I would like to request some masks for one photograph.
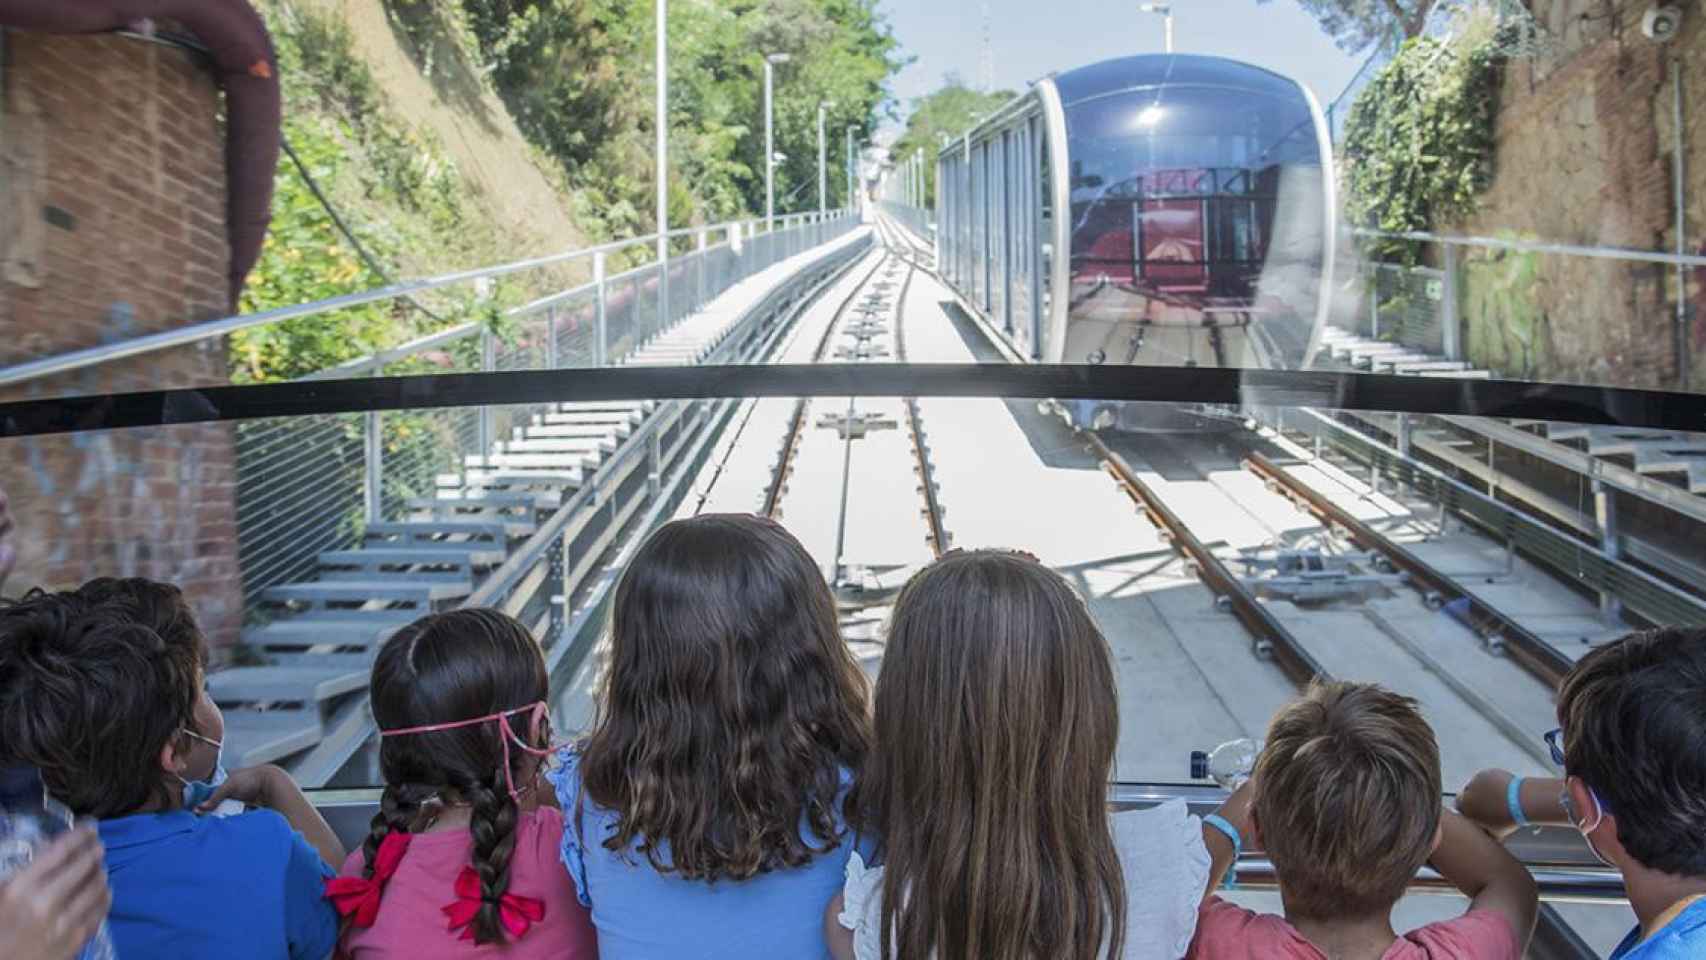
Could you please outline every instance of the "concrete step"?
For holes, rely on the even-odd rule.
[[[471,577],[473,569],[495,566],[502,563],[506,556],[504,550],[484,547],[464,547],[459,544],[448,544],[440,548],[376,548],[364,550],[323,551],[317,558],[323,573],[335,568],[389,575],[417,572],[418,568],[425,567],[440,571],[461,571]]]
[[[277,585],[264,590],[263,599],[276,602],[295,602],[322,605],[329,603],[384,602],[412,602],[423,607],[438,602],[459,599],[473,592],[471,583],[412,581],[400,576],[392,579],[376,580],[332,580]]]
[[[573,438],[625,438],[633,432],[634,424],[627,421],[607,424],[549,424],[540,416],[527,426],[517,428],[514,432],[514,439]]]
[[[551,499],[553,508],[561,503],[567,494],[578,488],[580,481],[578,472],[525,471],[480,470],[438,475],[436,481],[440,496],[473,494],[477,495],[489,492],[534,493]]]
[[[529,437],[498,443],[497,450],[498,454],[529,453],[566,455],[570,454],[597,455],[613,452],[617,446],[617,439],[613,437],[573,437],[569,438],[547,437]]]
[[[1454,371],[1422,370],[1416,371],[1413,375],[1421,377],[1489,380],[1494,378],[1491,371],[1479,369],[1468,369],[1470,370]]]
[[[408,611],[376,611],[369,613],[339,611],[337,617],[299,615],[284,617],[271,623],[242,630],[244,644],[264,650],[281,647],[332,646],[378,646],[398,630],[414,620],[417,615]]]
[[[231,770],[277,761],[314,746],[324,734],[319,709],[263,711],[239,708],[224,710],[224,762]]]
[[[556,405],[556,411],[560,413],[630,413],[643,416],[655,407],[657,401],[647,400],[612,400],[610,401],[580,401],[563,403]]]
[[[560,505],[560,497],[553,492],[522,490],[462,490],[442,491],[435,497],[410,498],[406,502],[409,509],[432,509],[441,504],[467,505],[471,508],[492,507],[507,507],[519,510],[548,510]]]
[[[1591,437],[1588,442],[1588,453],[1597,456],[1626,456],[1639,457],[1645,454],[1682,454],[1691,453],[1706,454],[1706,443],[1680,434],[1654,432],[1637,434],[1626,432],[1614,434],[1602,434]]]
[[[1449,372],[1458,371],[1468,371],[1471,367],[1467,362],[1432,359],[1419,360],[1391,361],[1380,360],[1376,365],[1380,367],[1390,367],[1395,374],[1419,373],[1425,371]]]
[[[569,412],[548,412],[540,416],[544,425],[576,425],[580,426],[599,425],[633,425],[640,422],[644,415],[637,411],[573,411]]]
[[[369,676],[365,671],[337,668],[262,666],[258,667],[240,667],[211,673],[207,679],[209,693],[216,703],[263,702],[294,702],[317,703],[365,688]]]
[[[471,469],[503,470],[512,471],[540,470],[563,473],[595,467],[599,460],[598,454],[586,452],[571,452],[558,454],[518,453],[512,454],[500,453],[483,456],[479,455],[466,455],[464,464]]]
[[[325,653],[289,652],[268,654],[269,666],[288,668],[300,668],[330,671],[350,671],[371,673],[372,664],[377,652],[376,647],[365,652],[347,653]]]
[[[380,522],[368,524],[366,531],[368,542],[377,546],[382,544],[400,547],[414,547],[424,544],[455,544],[459,546],[472,546],[487,543],[503,548],[508,537],[529,535],[532,531],[533,524],[491,520],[435,520],[429,521]],[[526,527],[525,532],[515,532],[515,527]],[[454,541],[450,537],[463,538]]]
[[[1637,472],[1643,473],[1680,472],[1698,465],[1706,465],[1706,447],[1665,446],[1638,449],[1634,452],[1633,465]]]

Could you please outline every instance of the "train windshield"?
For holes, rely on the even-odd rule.
[[[1322,301],[1328,197],[1315,119],[1302,97],[1233,86],[1159,86],[1093,98],[1065,109],[1070,157],[1070,299],[1066,334],[1057,359],[1066,362],[1209,366],[1301,366]]]

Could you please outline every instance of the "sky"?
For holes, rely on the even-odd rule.
[[[1138,11],[1139,0],[988,0],[995,88],[1019,91],[1038,77],[1115,57],[1163,50],[1163,18]],[[1364,58],[1344,55],[1294,0],[1173,0],[1176,51],[1232,57],[1290,75],[1310,86],[1324,106],[1341,92]],[[878,0],[904,50],[918,59],[893,82],[903,118],[913,100],[940,87],[946,74],[956,71],[968,84],[978,84],[983,43],[983,0]]]

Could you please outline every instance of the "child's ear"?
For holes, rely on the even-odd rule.
[[[159,759],[161,768],[167,775],[180,776],[188,769],[188,750],[179,750],[179,736],[172,736],[161,748]]]
[[[1245,848],[1252,850],[1267,850],[1262,835],[1260,823],[1253,806],[1248,810],[1248,820],[1250,828],[1250,836],[1245,839]]]

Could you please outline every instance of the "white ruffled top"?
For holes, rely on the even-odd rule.
[[[1111,833],[1122,868],[1126,898],[1125,944],[1119,960],[1178,960],[1185,955],[1194,935],[1197,914],[1208,882],[1212,859],[1203,841],[1200,819],[1189,814],[1184,800],[1173,800],[1150,808],[1120,812],[1110,816]],[[847,864],[839,924],[853,932],[855,960],[880,960],[883,868],[870,866],[855,852]]]

